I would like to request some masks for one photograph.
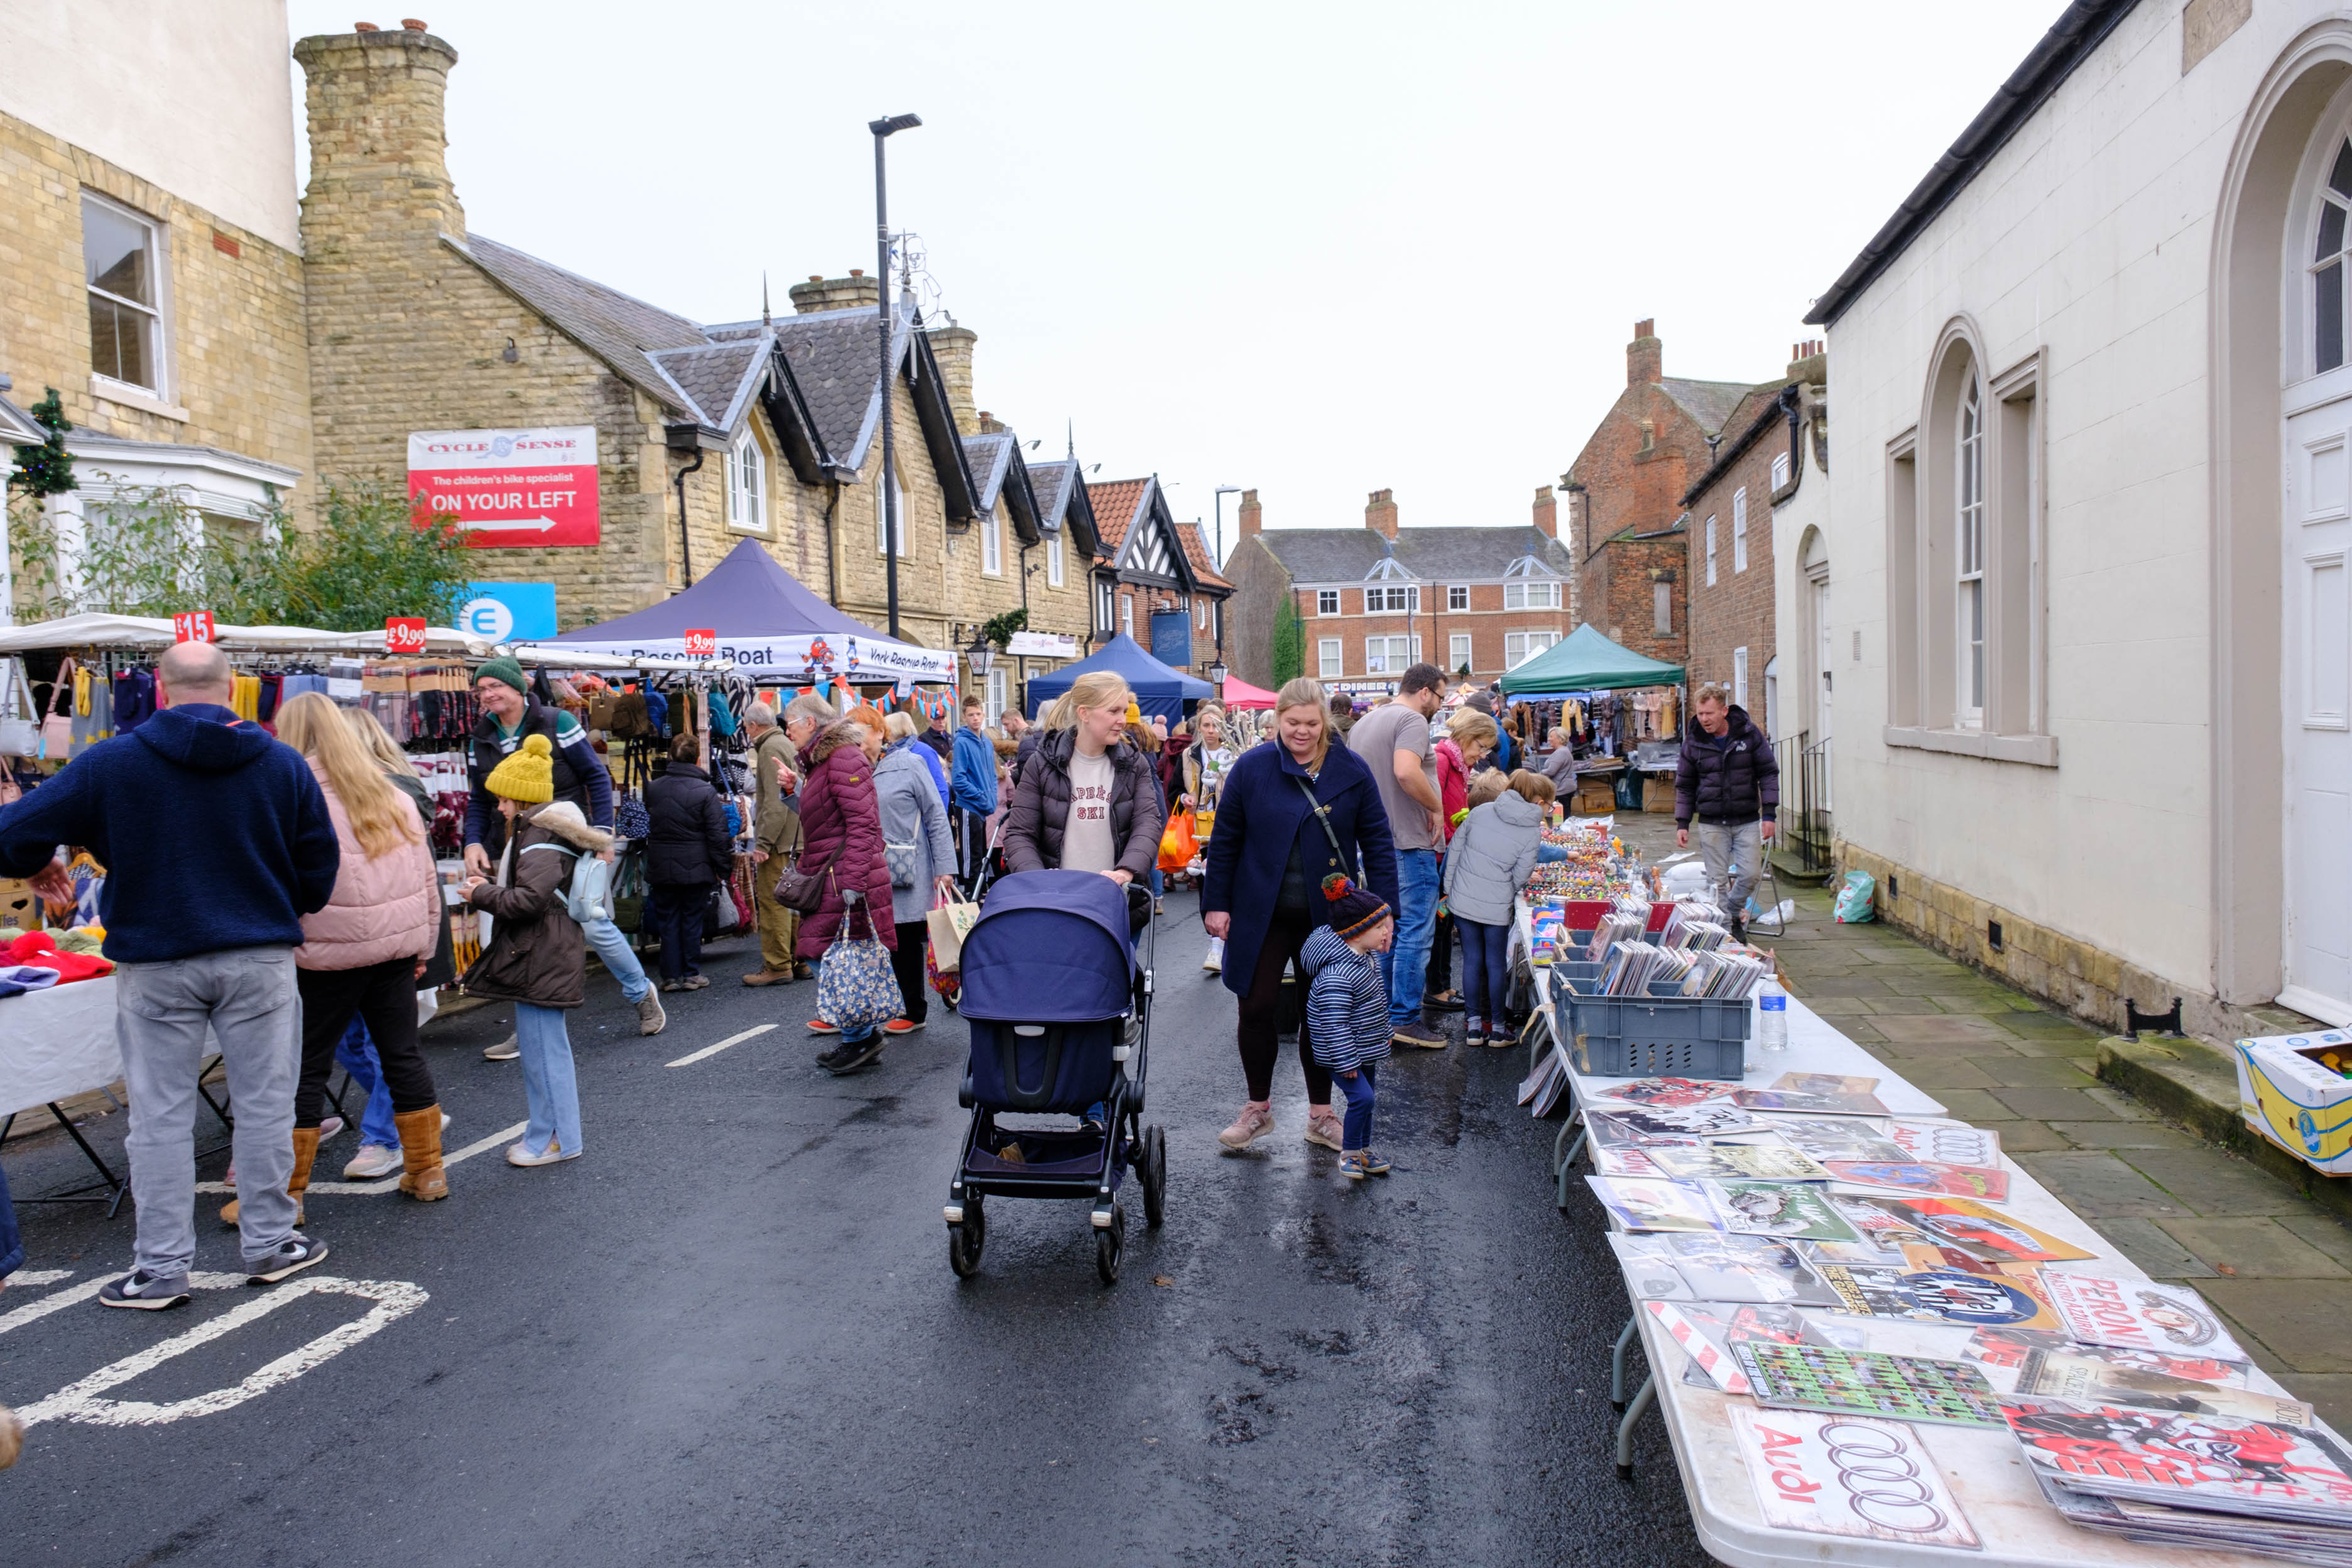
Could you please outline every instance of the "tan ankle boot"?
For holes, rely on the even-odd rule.
[[[437,1104],[413,1111],[395,1114],[394,1121],[403,1149],[404,1172],[398,1184],[401,1191],[420,1201],[436,1201],[448,1195],[441,1143],[442,1115]]]
[[[319,1128],[297,1129],[292,1131],[295,1163],[288,1184],[288,1194],[294,1200],[296,1210],[294,1224],[299,1230],[304,1223],[304,1196],[320,1139]],[[233,1199],[219,1211],[222,1223],[233,1227],[238,1224],[239,1205],[237,1200]]]

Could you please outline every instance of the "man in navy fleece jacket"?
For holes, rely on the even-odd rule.
[[[340,868],[338,843],[325,799],[305,758],[232,711],[233,669],[212,646],[183,644],[165,653],[159,668],[172,704],[131,733],[96,744],[16,805],[0,809],[0,874],[47,879],[58,845],[84,846],[108,870],[100,899],[105,955],[118,963],[117,1029],[129,1095],[128,1155],[137,1211],[135,1269],[100,1292],[103,1305],[154,1310],[185,1301],[194,1254],[193,1124],[207,1023],[217,1038],[237,1112],[234,1131],[243,1259],[254,1283],[273,1282],[324,1258],[327,1248],[296,1231],[297,1204],[285,1191],[293,1167],[292,1099],[299,1068],[299,1013],[292,950],[303,941],[299,918],[327,905]]]

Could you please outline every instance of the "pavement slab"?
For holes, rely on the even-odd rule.
[[[2018,1157],[2020,1163],[2079,1214],[2097,1221],[2115,1216],[2154,1218],[2189,1216],[2194,1211],[2112,1153],[2101,1152],[2028,1153]]]
[[[2012,1057],[1999,1058],[1982,1058],[1976,1064],[1994,1080],[1992,1087],[2003,1089],[2053,1088],[2086,1089],[2096,1083],[2095,1079],[2063,1058],[2029,1058]]]
[[[2201,1260],[2164,1227],[2163,1223],[2142,1217],[2104,1217],[2097,1226],[2101,1234],[2116,1243],[2125,1255],[2151,1277],[2159,1279],[2198,1279],[2221,1277],[2219,1270]]]
[[[2352,1373],[2352,1341],[2344,1332],[2343,1289],[2297,1279],[2237,1278],[2200,1281],[2200,1289],[2291,1373]],[[2295,1380],[2288,1376],[2287,1387],[2294,1389]]]
[[[2112,1121],[2029,1123],[2036,1126],[2046,1125],[2070,1146],[2114,1150],[2205,1148],[2204,1144],[2191,1133],[2155,1121]]]
[[[2224,1276],[2297,1279],[2352,1279],[2352,1271],[2272,1219],[2254,1215],[2227,1218],[2166,1218],[2154,1222],[2195,1256]]]
[[[2282,1226],[2340,1264],[2352,1268],[2352,1229],[2329,1215],[2305,1213],[2278,1217]]]
[[[2212,1149],[2132,1150],[2122,1154],[2126,1162],[2177,1197],[2192,1213],[2204,1217],[2297,1215],[2306,1211],[2306,1201],[2251,1164]]]
[[[2003,1088],[1991,1091],[1991,1096],[2015,1116],[2050,1121],[2088,1121],[2126,1119],[2120,1112],[2098,1100],[2086,1089],[2050,1088]]]

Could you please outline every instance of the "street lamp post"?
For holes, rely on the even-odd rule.
[[[1240,493],[1241,487],[1227,485],[1219,485],[1214,488],[1213,504],[1214,509],[1215,532],[1213,549],[1213,564],[1222,573],[1223,554],[1222,545],[1222,497],[1228,493]]]
[[[877,352],[881,404],[882,466],[879,480],[884,522],[883,531],[889,635],[895,639],[901,636],[898,566],[900,525],[897,507],[891,376],[892,301],[890,289],[890,244],[887,218],[886,141],[891,134],[922,124],[917,114],[899,114],[868,122],[874,140],[877,210],[877,267],[880,292],[877,313]]]

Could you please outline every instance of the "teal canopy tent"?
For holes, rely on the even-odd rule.
[[[1500,679],[1506,697],[1543,697],[1587,691],[1682,684],[1685,674],[1684,667],[1653,659],[1627,649],[1588,624],[1580,625],[1563,641],[1519,665]]]

